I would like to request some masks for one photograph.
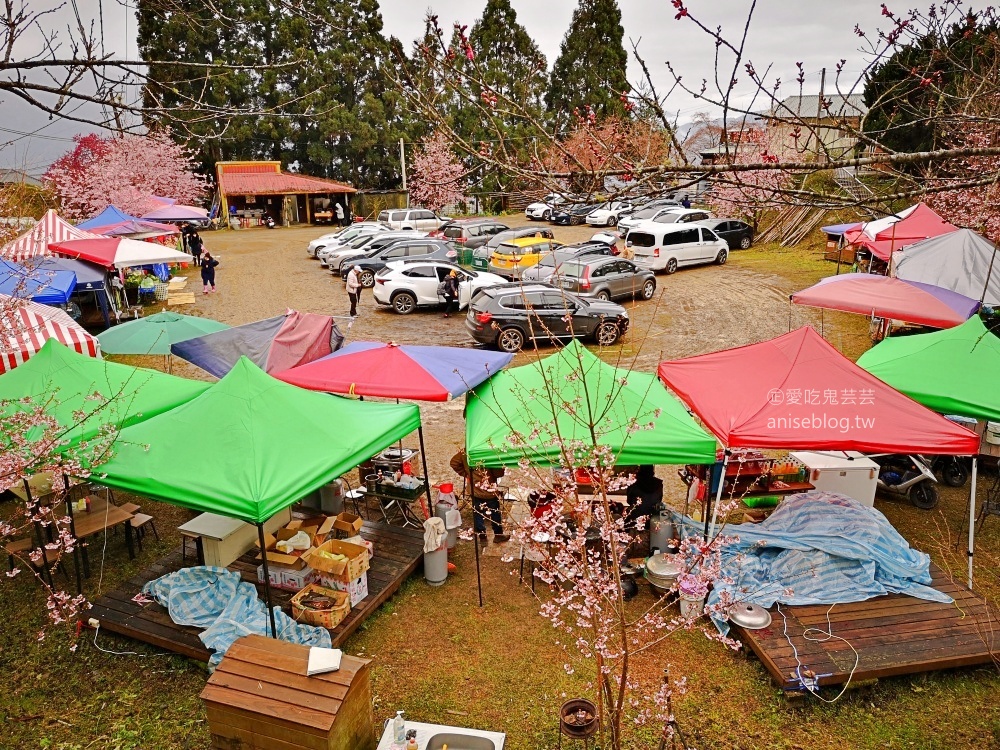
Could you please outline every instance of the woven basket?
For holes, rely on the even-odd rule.
[[[309,584],[291,598],[293,619],[297,622],[324,627],[328,629],[334,628],[348,615],[351,607],[348,593],[333,590],[314,584]],[[322,594],[335,600],[337,604],[329,610],[318,610],[310,608],[305,608],[300,605],[301,600],[310,593]]]

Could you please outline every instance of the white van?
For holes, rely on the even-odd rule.
[[[683,266],[714,262],[722,266],[728,260],[728,244],[708,228],[686,223],[658,224],[649,222],[628,231],[625,240],[627,251],[631,253],[635,261],[654,271],[664,271],[670,275]]]

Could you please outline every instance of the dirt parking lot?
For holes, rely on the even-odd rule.
[[[803,264],[794,252],[772,258],[757,250],[732,253],[728,265],[685,268],[671,276],[657,276],[658,290],[652,301],[625,302],[631,318],[631,329],[619,347],[604,352],[605,359],[649,371],[662,360],[697,354],[768,339],[810,321],[819,326],[818,312],[790,306],[787,296],[833,270],[832,264],[818,265],[812,258]],[[465,331],[464,315],[446,318],[430,310],[402,316],[375,304],[369,290],[364,290],[360,316],[352,322],[347,316],[349,305],[343,282],[306,255],[307,242],[329,231],[320,226],[204,233],[206,247],[222,260],[217,272],[218,293],[207,296],[196,294],[196,304],[180,311],[208,317],[236,325],[283,313],[288,308],[343,317],[337,321],[350,340],[394,341],[399,343],[477,346]],[[428,449],[433,477],[447,476],[447,460],[463,441],[462,400],[450,403],[420,405],[430,444]],[[827,315],[825,334],[842,349],[856,346],[864,329],[857,320],[843,316],[834,324]],[[552,227],[557,240],[568,243],[584,240],[601,230],[586,226]],[[201,370],[183,363],[175,363],[175,372],[190,377],[207,377]],[[515,365],[552,352],[544,346],[538,352],[528,351],[517,356]],[[522,215],[500,219],[512,226],[528,224]],[[193,290],[200,291],[196,273],[189,270]]]

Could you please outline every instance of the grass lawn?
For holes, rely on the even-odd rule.
[[[572,675],[563,669],[568,660],[555,631],[537,614],[538,602],[518,581],[516,569],[494,557],[483,558],[484,608],[477,606],[472,544],[461,542],[454,555],[458,570],[444,587],[432,588],[415,576],[347,643],[347,651],[372,658],[376,719],[379,723],[402,708],[415,720],[507,731],[509,750],[534,750],[556,746],[556,711],[562,700],[580,694],[589,676],[578,662]],[[690,691],[677,702],[677,717],[693,745],[702,748],[859,748],[980,748],[1000,746],[1000,674],[994,666],[884,681],[852,690],[833,705],[811,699],[789,705],[754,657],[729,651],[697,632],[681,633],[644,657],[640,674],[644,684],[656,685],[668,664],[674,677],[689,676]],[[88,630],[75,653],[68,651],[65,633],[53,632],[40,644],[35,637],[42,624],[44,604],[37,587],[24,575],[0,585],[0,670],[5,676],[0,702],[0,748],[143,748],[165,750],[209,747],[209,732],[198,696],[207,676],[203,666],[127,639],[100,633],[97,649]],[[879,500],[878,507],[913,545],[932,554],[937,563],[961,576],[965,558],[950,545],[947,528],[958,534],[966,490],[944,490],[938,509],[922,512],[901,501]],[[93,544],[88,595],[109,590],[179,544],[175,528],[191,515],[175,507],[142,501],[157,520],[162,542],[148,537],[143,554],[130,562],[122,537],[109,536],[106,551]],[[731,255],[732,265],[784,277],[804,287],[835,268],[818,259],[819,239],[796,248],[760,247]],[[991,519],[983,529],[977,553],[978,588],[996,602],[1000,520]],[[867,346],[867,323],[857,318],[838,320],[837,346],[854,358]],[[632,748],[655,748],[655,730],[634,730],[629,738]],[[633,604],[638,607],[652,595],[644,586]]]

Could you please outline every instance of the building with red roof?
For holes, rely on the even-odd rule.
[[[242,225],[259,224],[266,215],[272,217],[276,223],[284,225],[334,220],[336,202],[345,207],[345,216],[350,214],[350,195],[357,191],[351,186],[331,180],[283,172],[279,161],[231,161],[216,163],[217,184],[220,195],[220,216],[238,219]]]

